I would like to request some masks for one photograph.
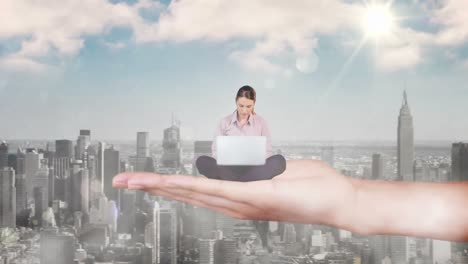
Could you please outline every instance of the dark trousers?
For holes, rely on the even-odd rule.
[[[254,166],[225,166],[217,165],[216,159],[208,156],[200,156],[196,161],[196,166],[199,172],[209,178],[214,179],[247,182],[247,181],[268,180],[284,172],[286,168],[286,161],[284,157],[278,154],[279,155],[274,155],[266,159],[266,163],[264,165]]]

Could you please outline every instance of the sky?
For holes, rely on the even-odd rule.
[[[273,140],[361,140],[365,141],[396,140],[398,115],[405,89],[413,118],[415,140],[440,140],[459,141],[468,139],[468,44],[468,18],[463,12],[468,9],[468,2],[463,0],[398,1],[300,0],[294,1],[210,0],[172,1],[46,0],[42,1],[6,0],[0,2],[0,139],[76,139],[79,129],[91,129],[93,139],[136,139],[136,131],[148,131],[152,140],[161,140],[164,128],[170,127],[173,113],[180,122],[183,139],[191,140],[212,139],[219,119],[235,111],[235,93],[242,85],[250,85],[257,90],[256,112],[268,121]],[[378,20],[368,20],[376,14]],[[384,16],[391,18],[382,22]]]

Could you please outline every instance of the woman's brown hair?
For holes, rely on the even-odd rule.
[[[236,103],[238,99],[242,97],[244,97],[251,100],[256,101],[256,94],[255,89],[250,86],[246,85],[245,85],[238,89],[238,91],[235,99]],[[252,114],[256,114],[254,110],[254,108],[252,108]]]

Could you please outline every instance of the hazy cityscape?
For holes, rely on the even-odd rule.
[[[0,146],[0,264],[17,264],[54,263],[61,264],[84,263],[181,264],[197,263],[202,264],[284,263],[357,264],[457,264],[468,263],[467,244],[421,238],[394,236],[364,236],[326,226],[267,221],[238,220],[210,210],[137,191],[112,188],[112,177],[122,171],[142,171],[166,174],[187,174],[202,178],[194,167],[194,160],[201,155],[211,155],[211,141],[182,141],[180,137],[180,122],[171,119],[161,138],[151,138],[150,132],[136,132],[136,142],[115,142],[93,141],[91,129],[78,130],[76,139],[18,140],[3,141]],[[418,142],[413,135],[413,118],[405,92],[395,126],[396,142],[273,142],[274,152],[283,154],[287,160],[300,159],[322,159],[347,176],[372,180],[442,182],[468,180],[468,144],[459,142]]]

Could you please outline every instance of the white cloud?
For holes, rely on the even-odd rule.
[[[139,23],[144,23],[138,12],[142,8],[152,8],[158,4],[146,0],[139,2],[133,6],[122,3],[113,4],[105,0],[72,0],[64,1],[50,0],[38,1],[16,0],[5,0],[0,2],[0,16],[4,22],[0,28],[0,40],[6,40],[13,38],[23,37],[20,50],[15,53],[0,58],[1,63],[5,66],[14,65],[13,69],[37,71],[42,68],[36,58],[51,55],[62,56],[74,56],[83,48],[85,37],[92,35],[99,35],[108,33],[113,27],[135,27]]]
[[[317,38],[318,34],[332,34],[339,30],[348,30],[356,26],[358,21],[357,16],[362,7],[341,2],[337,0],[325,1],[313,1],[303,0],[292,3],[284,1],[251,1],[243,0],[239,1],[200,0],[196,1],[173,1],[161,15],[158,23],[150,25],[146,24],[140,25],[135,29],[135,37],[137,42],[154,42],[167,41],[180,42],[196,40],[215,42],[221,42],[239,39],[254,40],[253,48],[234,51],[228,56],[248,70],[276,73],[296,66],[294,65],[283,66],[272,62],[272,58],[277,58],[291,51],[293,56],[302,58],[310,55],[316,47]]]
[[[29,72],[37,74],[46,72],[51,66],[41,63],[23,56],[15,55],[10,55],[0,60],[0,68],[4,71],[10,71]]]
[[[455,45],[459,45],[465,42],[468,38],[468,17],[466,13],[468,9],[468,1],[464,0],[446,0],[441,8],[437,9],[434,14],[435,16],[433,22],[443,26],[442,30],[438,32],[436,40],[437,44],[442,45],[446,45],[450,46]]]
[[[317,47],[317,40],[324,35],[340,36],[340,32],[346,32],[350,43],[359,43],[349,39],[350,35],[358,39],[362,38],[361,18],[365,11],[363,4],[348,1],[332,0],[299,0],[292,2],[277,0],[240,1],[220,0],[187,0],[173,1],[166,7],[157,1],[141,0],[132,5],[124,3],[112,3],[108,0],[69,0],[65,1],[51,0],[38,1],[18,0],[0,0],[0,16],[4,22],[0,28],[0,41],[21,38],[21,50],[0,57],[0,64],[4,67],[36,71],[45,68],[40,59],[51,55],[61,57],[73,57],[84,47],[86,36],[107,34],[115,27],[126,27],[133,30],[133,40],[138,43],[204,41],[212,42],[245,41],[254,44],[249,48],[234,47],[229,53],[228,57],[248,70],[272,73],[289,73],[298,65],[286,65],[277,61],[285,57],[296,59],[300,70],[306,65],[315,67],[317,61],[305,61],[304,58],[313,58]],[[462,45],[468,39],[468,20],[463,11],[468,9],[468,2],[461,0],[446,0],[444,1],[414,1],[413,5],[421,5],[428,20],[439,27],[437,33],[427,33],[401,26],[396,28],[395,35],[382,42],[382,55],[375,59],[381,69],[390,70],[412,67],[425,61],[424,56],[427,49],[440,46]],[[142,9],[154,14],[159,14],[157,21],[147,21],[141,13]],[[105,46],[113,50],[125,47],[124,41],[114,43],[104,42]]]
[[[381,70],[388,71],[393,71],[401,69],[405,69],[410,68],[420,63],[422,59],[420,48],[417,46],[406,45],[401,47],[395,48],[391,48],[383,51],[379,56],[377,60],[377,65]]]

